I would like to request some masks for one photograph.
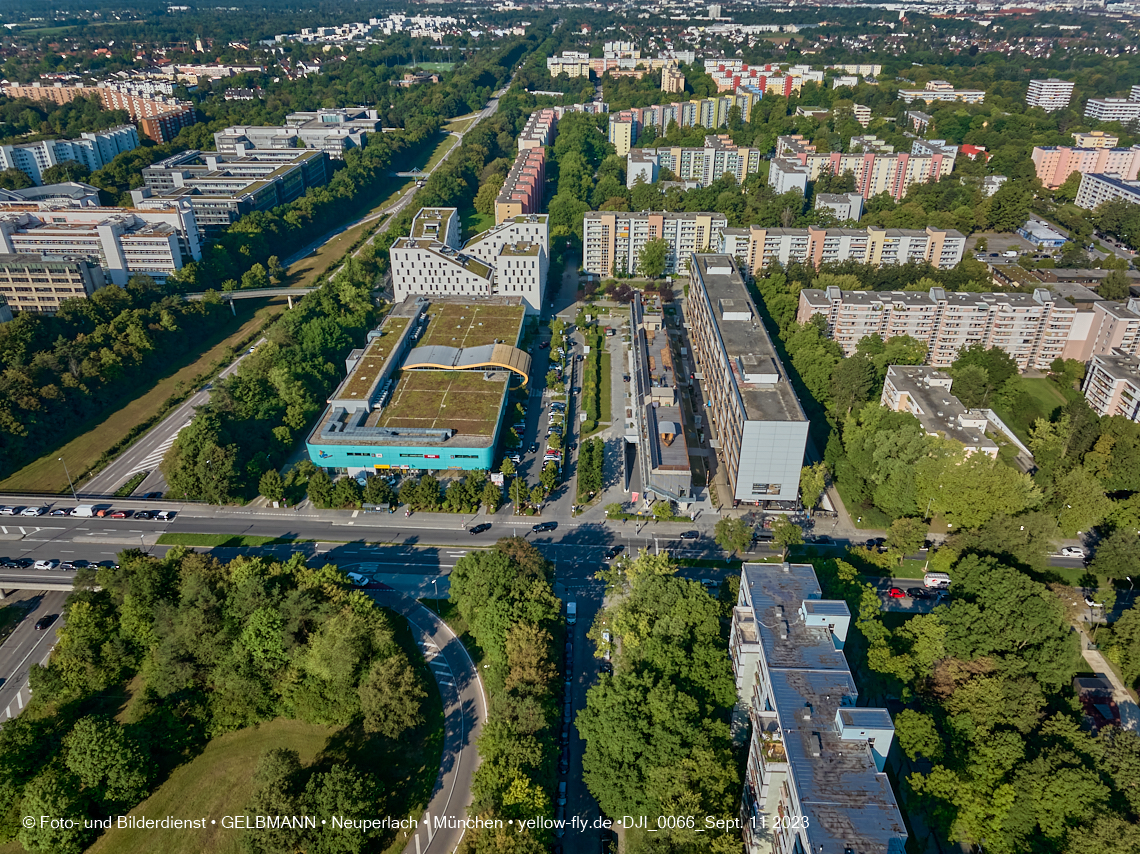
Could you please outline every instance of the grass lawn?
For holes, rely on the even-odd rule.
[[[433,302],[428,309],[429,322],[417,348],[439,345],[458,348],[478,347],[499,341],[511,343],[517,341],[526,311],[523,306],[505,305]]]
[[[187,352],[184,359],[173,361],[170,366],[173,372],[150,389],[97,424],[91,422],[79,426],[85,431],[0,482],[0,490],[15,492],[33,491],[63,493],[69,490],[67,476],[58,458],[64,457],[78,487],[83,473],[87,471],[130,430],[158,414],[164,402],[180,388],[191,386],[199,376],[208,372],[225,354],[253,335],[264,322],[283,311],[288,306],[282,297],[265,302],[250,300],[236,300],[237,318],[225,327],[219,327],[216,335],[203,343],[211,348],[195,358],[195,353]],[[235,322],[241,325],[233,332]]]
[[[612,383],[611,368],[611,354],[607,351],[601,352],[599,395],[600,393],[599,408],[600,422],[610,423],[612,419],[611,390]]]
[[[1022,442],[1028,442],[1028,432],[1037,418],[1047,418],[1057,408],[1063,406],[1068,402],[1059,389],[1049,379],[1042,377],[1022,378],[1023,387],[1026,391],[1032,404],[1018,417],[1003,407],[993,404],[993,409],[1014,432]]]
[[[465,116],[456,117],[450,120],[444,125],[444,129],[449,132],[462,133],[468,129],[477,116],[477,114],[473,113]]]
[[[439,72],[446,72],[454,68],[455,63],[449,62],[420,62],[415,65],[416,68],[428,71]]]
[[[461,209],[462,231],[462,239],[466,240],[489,229],[495,225],[495,215],[480,214],[472,207]]]
[[[491,436],[498,421],[499,410],[506,388],[505,383],[485,380],[481,372],[442,371],[405,371],[400,374],[389,403],[375,426],[394,428],[441,428],[450,427],[467,436]]]
[[[176,545],[214,547],[254,547],[275,544],[302,542],[297,540],[266,536],[190,533],[163,533],[156,542],[161,545]]]

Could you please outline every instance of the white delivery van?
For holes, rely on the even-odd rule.
[[[929,589],[948,589],[951,584],[951,579],[948,574],[939,572],[927,572],[924,576],[924,586]]]
[[[72,516],[81,517],[95,517],[95,507],[92,505],[79,505],[71,513]]]
[[[576,602],[568,602],[566,607],[567,609],[567,624],[571,626],[576,625]]]

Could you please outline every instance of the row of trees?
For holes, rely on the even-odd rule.
[[[0,731],[0,835],[18,838],[27,850],[65,854],[81,852],[96,833],[82,821],[126,813],[177,767],[200,753],[209,738],[282,716],[321,725],[356,728],[357,738],[382,746],[416,729],[423,721],[421,706],[425,693],[386,616],[362,593],[352,592],[336,567],[309,568],[299,554],[287,562],[241,557],[225,565],[210,557],[175,547],[161,560],[133,550],[119,555],[120,567],[82,571],[68,600],[56,648],[47,666],[32,665],[32,702]],[[403,798],[346,756],[343,769],[369,791],[367,799],[338,801],[360,817],[403,808]],[[306,788],[311,804],[328,803],[328,787],[342,780],[335,774],[312,778]],[[23,827],[19,817],[34,814],[75,818],[73,827]],[[132,700],[118,720],[107,715],[107,699],[129,683]],[[362,844],[337,850],[364,851]]]
[[[482,675],[489,703],[488,718],[477,744],[482,761],[473,776],[471,813],[482,817],[518,821],[553,816],[556,752],[556,729],[559,718],[555,637],[562,638],[561,602],[553,591],[554,568],[531,543],[519,537],[500,539],[491,550],[470,552],[458,561],[451,575],[450,597],[482,654]],[[550,840],[548,833],[518,826],[502,831],[482,829],[467,832],[459,849],[465,854],[490,854],[508,850],[517,854],[542,854]]]
[[[579,453],[577,464],[577,499],[579,503],[585,503],[595,494],[601,491],[604,485],[604,459],[605,447],[604,440],[600,437],[594,437],[583,441]]]

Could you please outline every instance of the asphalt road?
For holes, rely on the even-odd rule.
[[[32,664],[44,664],[56,642],[57,631],[62,622],[62,617],[58,616],[54,623],[46,630],[36,630],[35,625],[41,618],[51,615],[61,615],[67,593],[58,591],[46,592],[32,592],[22,597],[21,601],[27,608],[27,614],[0,648],[0,723],[18,715],[30,698],[29,673]]]
[[[210,390],[214,384],[209,383],[168,414],[162,421],[146,433],[103,470],[88,482],[77,488],[80,496],[87,494],[98,496],[111,494],[140,470],[150,472],[146,478],[134,491],[134,495],[144,495],[151,492],[163,492],[167,485],[159,469],[159,464],[181,430],[190,423],[196,409],[208,402]],[[250,354],[246,351],[220,373],[219,378],[228,377],[237,370],[242,360]],[[267,339],[261,338],[254,347],[258,346]]]

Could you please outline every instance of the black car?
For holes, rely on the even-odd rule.
[[[690,530],[683,532],[679,535],[680,539],[685,540],[695,540],[699,538],[699,532]]]
[[[554,530],[557,528],[557,522],[551,521],[546,522],[542,522],[532,526],[532,531],[537,533]]]
[[[528,453],[537,453],[540,449],[539,443],[532,443],[528,449]]]
[[[913,599],[925,599],[934,598],[932,593],[924,588],[913,587],[915,588],[907,588],[906,591],[907,596]]]
[[[627,375],[623,375],[623,382],[628,383],[632,380],[631,379],[630,375],[626,374]]]
[[[139,519],[148,520],[154,518],[156,512],[147,510],[135,511],[134,518]]]
[[[481,524],[474,526],[469,530],[472,535],[475,535],[484,532],[488,530],[492,527],[492,523],[481,523]]]
[[[49,514],[51,516],[69,516],[72,512],[70,508],[56,508],[51,510]]]
[[[163,492],[150,492],[143,496],[144,500],[157,500],[163,498]]]
[[[621,545],[614,545],[606,551],[604,555],[605,559],[610,560],[616,557],[622,552],[624,547]]]
[[[58,617],[58,614],[50,614],[41,618],[35,623],[34,628],[37,631],[42,631],[47,629],[55,622]]]
[[[27,568],[33,566],[36,560],[29,558],[19,558],[12,561],[19,568]]]
[[[609,662],[603,661],[599,667],[599,672],[611,675],[613,674],[613,665]]]
[[[571,442],[564,447],[567,452],[573,452],[577,447],[577,443]]]
[[[94,565],[88,561],[84,560],[75,560],[70,562],[73,568],[77,569],[81,569],[88,568]]]

